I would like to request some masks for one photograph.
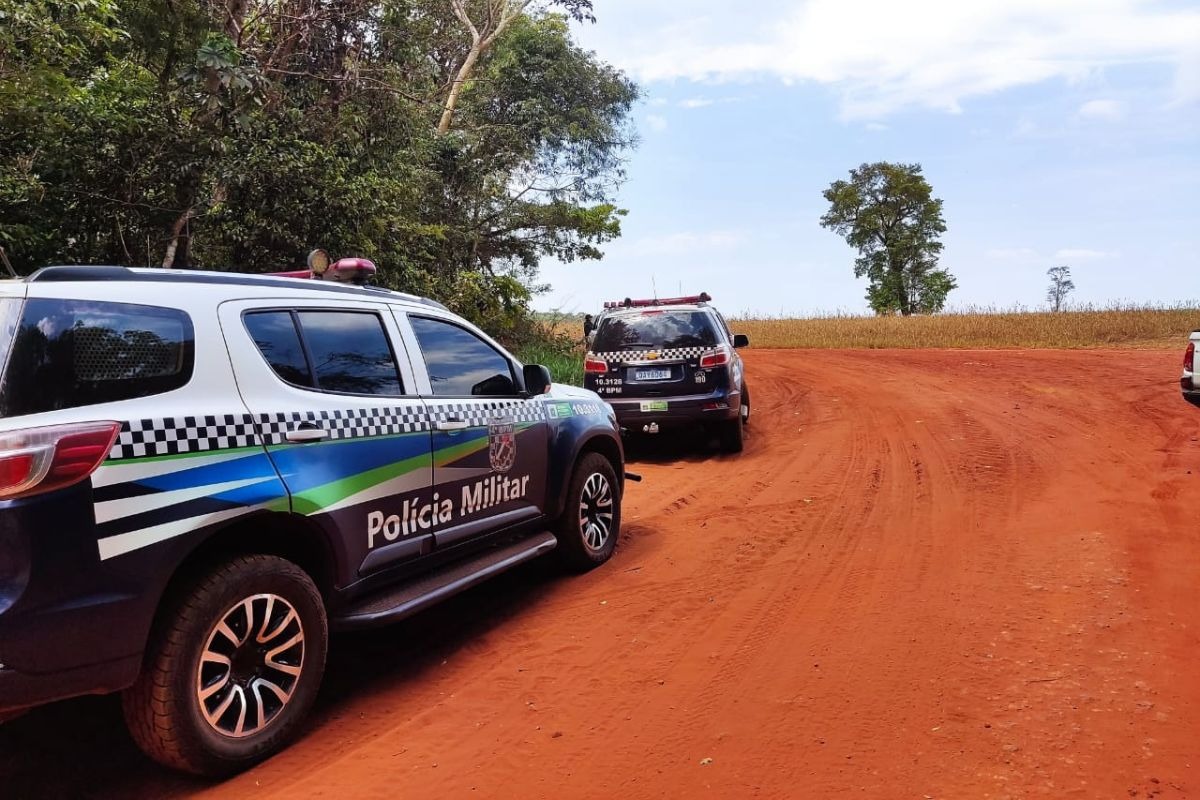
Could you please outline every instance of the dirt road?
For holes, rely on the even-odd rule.
[[[606,569],[568,580],[536,565],[390,630],[335,641],[327,686],[308,734],[282,756],[221,786],[207,787],[148,765],[131,749],[112,699],[87,699],[40,710],[0,730],[0,795],[19,796],[333,798],[742,797],[1200,797],[1200,412],[1178,398],[1175,352],[751,351],[748,358],[756,408],[746,452],[740,459],[662,446],[641,457],[645,482],[628,489],[624,543]]]

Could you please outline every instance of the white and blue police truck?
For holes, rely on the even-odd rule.
[[[121,692],[125,718],[138,745],[164,765],[215,776],[239,771],[279,750],[300,727],[322,681],[329,631],[387,624],[533,558],[552,553],[571,569],[586,570],[610,559],[620,533],[625,460],[614,414],[594,392],[553,384],[544,366],[523,365],[480,330],[430,300],[362,285],[375,266],[357,258],[332,263],[318,250],[308,271],[271,276],[119,267],[48,267],[24,279],[0,281],[0,715],[80,694]]]

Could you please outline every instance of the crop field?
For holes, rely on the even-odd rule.
[[[1089,308],[1056,313],[1015,310],[976,309],[925,316],[834,316],[802,319],[774,318],[750,318],[729,320],[732,328],[749,336],[753,347],[765,348],[1087,348],[1110,347],[1149,349],[1180,346],[1192,329],[1200,328],[1200,305],[1190,304],[1171,307],[1126,306],[1099,309]]]
[[[1181,348],[1190,331],[1200,328],[1200,304],[1183,304],[1172,307],[1125,306],[1079,309],[1056,313],[1019,310],[974,309],[935,315],[906,317],[837,315],[811,318],[782,318],[749,317],[729,319],[733,331],[749,335],[752,348],[786,349],[797,348],[840,349],[870,348],[1025,349],[1162,349]],[[581,322],[568,316],[547,320],[547,327],[564,342],[578,341],[578,345],[536,345],[520,350],[518,356],[526,363],[542,363],[549,367],[556,382],[581,385],[584,348],[580,340]]]

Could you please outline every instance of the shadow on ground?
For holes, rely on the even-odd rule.
[[[623,438],[627,461],[632,464],[641,463],[660,464],[680,462],[699,463],[723,456],[715,435],[701,429],[668,429],[656,434],[631,434]]]
[[[0,727],[0,796],[7,800],[82,800],[86,798],[160,798],[186,796],[211,784],[161,768],[141,755],[124,728],[118,696],[77,698],[34,710]],[[327,671],[317,704],[305,729],[310,735],[336,719],[343,707],[357,697],[419,679],[464,646],[521,613],[558,582],[572,580],[561,575],[553,558],[544,558],[514,570],[415,617],[383,629],[336,636],[331,645]]]

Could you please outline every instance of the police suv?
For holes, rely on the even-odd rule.
[[[228,774],[271,755],[298,730],[322,680],[329,630],[363,628],[391,622],[521,563],[554,551],[569,568],[585,570],[608,561],[619,536],[624,479],[623,452],[613,413],[594,393],[552,384],[545,367],[521,364],[480,331],[431,300],[363,286],[374,265],[350,258],[332,265],[318,251],[309,271],[281,277],[112,267],[50,267],[0,288],[0,714],[79,694],[120,691],[132,736],[148,754],[167,765],[202,774]]]
[[[740,452],[743,447],[743,429],[750,416],[750,401],[742,360],[736,350],[749,344],[748,336],[732,333],[722,315],[709,304],[711,297],[704,293],[694,296],[661,299],[627,300],[604,303],[604,312],[584,325],[589,348],[585,360],[585,387],[598,393],[615,411],[619,424],[630,433],[657,433],[665,426],[702,426],[716,429],[726,452]]]

